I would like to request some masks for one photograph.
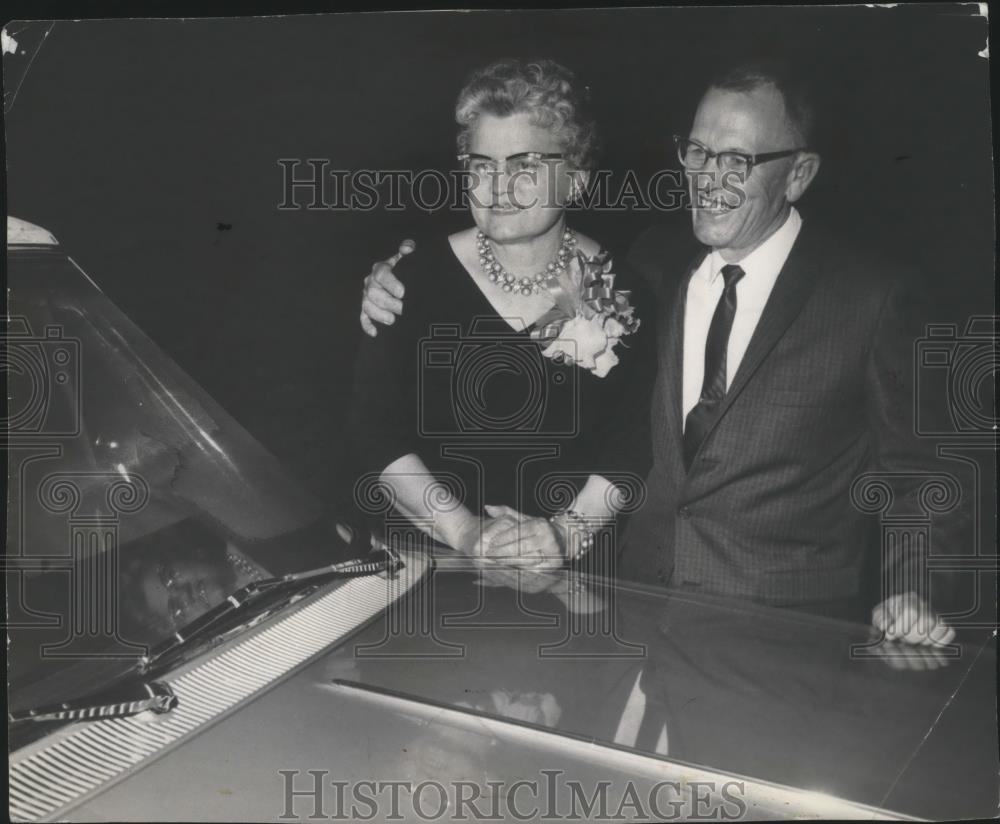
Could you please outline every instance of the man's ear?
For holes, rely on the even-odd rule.
[[[789,202],[793,203],[800,199],[808,188],[819,171],[821,159],[818,153],[804,151],[799,153],[796,157],[788,176],[786,187],[786,197]]]

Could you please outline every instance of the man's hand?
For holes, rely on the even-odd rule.
[[[929,646],[944,646],[951,643],[955,636],[954,629],[944,624],[925,601],[914,592],[909,592],[889,597],[874,608],[872,614],[872,626],[890,641],[901,641],[909,644]]]
[[[484,528],[481,539],[483,555],[512,566],[537,571],[561,568],[565,560],[561,544],[553,526],[546,519],[526,516],[507,506],[485,506],[486,512],[494,520]]]
[[[390,326],[394,321],[396,316],[402,313],[405,288],[393,273],[393,268],[402,257],[414,251],[416,244],[411,240],[404,240],[400,245],[398,252],[387,260],[375,263],[370,273],[364,280],[360,320],[363,330],[371,337],[377,336],[377,328],[374,322]]]

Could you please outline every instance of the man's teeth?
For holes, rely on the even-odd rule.
[[[699,192],[698,201],[698,208],[716,211],[727,211],[734,208],[728,204],[722,194],[718,194],[711,196]]]

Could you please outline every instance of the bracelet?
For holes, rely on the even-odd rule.
[[[570,538],[570,530],[575,527],[576,531],[581,532],[580,549],[579,555],[583,555],[592,549],[596,540],[595,531],[589,527],[589,521],[584,515],[572,510],[565,510],[552,516],[547,520],[554,526],[558,526],[558,521],[564,519],[568,521],[566,525],[566,536],[563,547],[563,554],[569,560]]]

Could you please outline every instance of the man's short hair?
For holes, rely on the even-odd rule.
[[[806,72],[788,61],[776,58],[752,58],[734,64],[722,70],[711,79],[709,87],[728,91],[751,92],[763,86],[772,86],[781,94],[789,121],[800,137],[805,147],[814,148],[817,138],[817,125],[819,113],[815,92]]]

